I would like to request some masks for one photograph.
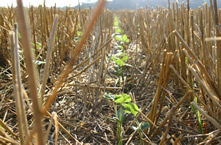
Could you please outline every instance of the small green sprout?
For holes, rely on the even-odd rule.
[[[119,27],[119,20],[117,16],[114,16],[114,27]]]
[[[77,31],[77,36],[80,36],[78,37],[82,36],[82,31]]]
[[[117,34],[121,34],[125,32],[120,28],[120,27],[116,27],[115,32]]]
[[[203,125],[202,126],[201,116],[199,110],[196,110],[194,106],[192,104],[191,107],[197,118],[199,125],[201,134],[204,134]],[[196,103],[197,105],[197,98],[195,95],[194,100]]]
[[[126,66],[133,67],[125,62],[129,60],[129,56],[126,55],[126,53],[124,53],[125,46],[126,46],[125,44],[130,42],[126,34],[122,34],[125,32],[120,28],[120,22],[117,16],[114,17],[114,21],[113,28],[115,33],[111,35],[116,41],[115,45],[114,47],[117,53],[112,55],[111,60],[115,63],[114,66],[114,73],[118,78],[116,84],[120,84],[118,85],[121,86],[121,82],[124,71]]]
[[[115,35],[115,37],[114,37],[117,41],[125,43],[129,43],[130,41],[127,36],[128,35],[123,34],[125,35]]]
[[[130,95],[122,93],[124,94],[117,95],[109,94],[105,94],[104,97],[110,100],[114,103],[115,116],[115,120],[117,123],[117,133],[119,141],[118,140],[118,145],[122,145],[122,141],[123,137],[122,136],[122,123],[126,118],[126,114],[133,114],[136,118],[136,116],[139,111],[139,109],[137,105],[131,102],[132,100]],[[119,110],[118,108],[117,104],[118,106],[119,104]]]

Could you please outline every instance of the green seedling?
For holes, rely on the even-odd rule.
[[[83,34],[82,29],[78,23],[77,30],[78,28],[77,33],[77,37],[74,38],[74,40],[79,41],[82,35]]]
[[[125,53],[122,52],[118,52],[120,53],[115,54],[111,57],[112,58],[110,59],[114,61],[116,65],[121,66],[121,67],[126,65],[126,61],[129,59],[129,55],[128,57]]]
[[[197,118],[199,125],[201,134],[204,134],[203,125],[202,126],[201,116],[199,110],[196,110],[194,106],[192,104],[191,107]],[[197,105],[197,98],[195,95],[194,100]]]
[[[121,34],[125,32],[119,27],[113,27],[115,28],[115,33],[117,34]]]
[[[79,41],[83,33],[82,31],[77,31],[77,37],[74,38],[75,41]]]
[[[143,136],[143,131],[146,129],[150,128],[150,124],[146,122],[141,122],[140,124],[137,118],[136,119],[137,127],[133,126],[131,127],[134,131],[138,131],[139,132],[140,140],[140,145],[144,144],[143,143],[143,138],[142,140]]]
[[[114,47],[116,51],[116,54],[113,54],[112,58],[111,56],[111,60],[115,63],[114,66],[114,74],[118,77],[117,84],[119,84],[119,86],[121,86],[121,82],[123,74],[125,70],[125,66],[127,66],[132,67],[132,66],[126,63],[129,59],[129,56],[126,55],[126,53],[124,53],[125,48],[125,44],[130,42],[130,41],[127,36],[128,35],[125,35],[123,30],[120,27],[120,22],[117,16],[114,17],[114,21],[113,28],[115,33],[111,36],[116,40],[116,43]]]
[[[188,63],[188,57],[185,57],[185,62]]]
[[[125,68],[125,66],[131,67],[133,67],[125,62],[128,61],[129,57],[130,56],[125,55],[127,54],[125,53],[120,50],[119,49],[118,53],[114,54],[113,55],[111,58],[111,60],[115,63],[114,66],[114,73],[118,78],[118,82],[123,75]],[[118,84],[119,82],[119,86],[121,86],[121,84],[119,81]]]
[[[126,114],[133,114],[136,118],[136,116],[139,111],[139,109],[137,105],[131,102],[132,101],[131,96],[130,96],[126,94],[115,95],[111,94],[105,94],[104,97],[112,101],[114,104],[115,117],[114,120],[116,121],[117,125],[117,131],[118,141],[118,145],[122,145],[122,138],[123,140],[122,133],[122,124],[123,122],[126,118]]]
[[[114,48],[117,50],[123,50],[124,48],[124,47],[120,45],[116,45]]]
[[[82,31],[77,31],[77,35],[78,37],[82,36]]]
[[[117,36],[116,34],[114,38],[116,38],[114,39],[120,42],[124,42],[121,44],[127,43],[131,42],[130,41],[127,36],[128,35],[123,34],[125,35],[121,35],[117,34]]]
[[[37,52],[40,51],[40,50],[42,47],[41,43],[37,42],[36,45]],[[33,46],[32,50],[35,55],[36,53],[36,51],[34,47],[35,47],[35,43],[32,43],[32,48]]]
[[[47,62],[43,61],[37,60],[35,62],[36,65],[41,66],[39,65],[44,64]],[[42,46],[41,43],[37,42],[36,45],[38,50],[39,49],[40,50]],[[23,49],[20,49],[18,50],[20,55],[23,55],[24,51]],[[34,55],[36,51],[34,50],[36,49],[32,48],[32,51]],[[35,45],[33,42],[32,45],[34,47]]]
[[[18,38],[21,39],[22,37],[20,33],[18,33]]]
[[[201,119],[201,116],[199,110],[196,110],[194,106],[192,104],[191,107],[197,118],[199,125],[201,134],[204,134],[203,127]],[[197,98],[198,97],[194,96],[194,100],[197,105]],[[185,57],[185,62],[188,63],[188,57]],[[187,92],[189,90],[187,87]],[[198,85],[198,82],[195,83]],[[190,84],[189,80],[188,83]]]
[[[120,45],[118,46],[122,46],[117,48],[124,49],[124,46],[125,44],[130,42],[130,41],[127,36],[128,35],[124,34],[124,31],[120,28],[119,24],[119,20],[117,16],[115,16],[114,19],[114,24],[113,28],[115,33],[112,35],[113,37],[117,42],[117,46]]]
[[[119,20],[117,16],[114,16],[114,25],[113,23],[114,27],[119,27]]]

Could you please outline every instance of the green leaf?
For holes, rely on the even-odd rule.
[[[133,103],[127,103],[129,104],[124,103],[126,104],[122,104],[125,109],[124,111],[127,113],[132,113],[135,117],[136,115],[139,111],[139,109],[137,105]]]
[[[119,121],[123,122],[121,121],[125,121],[126,117],[126,113],[122,110],[123,111],[119,111],[121,110],[120,108],[117,112],[117,117],[119,120]]]
[[[125,94],[120,94],[122,95],[116,95],[115,98],[114,102],[116,103],[120,103],[120,104],[128,102],[131,102],[131,97],[129,95]]]
[[[118,59],[114,59],[114,61],[117,65],[122,66],[126,65],[125,64],[124,61],[120,60],[122,59],[116,58]]]
[[[104,96],[103,97],[110,100],[114,101],[115,95],[109,94],[104,94]]]
[[[77,36],[82,36],[82,31],[77,31]]]
[[[20,33],[18,33],[18,38],[21,39],[22,37]]]
[[[19,50],[21,49],[18,50],[19,54],[23,54],[23,49]]]
[[[37,45],[37,48],[41,48],[41,43],[37,43],[36,47]]]
[[[185,62],[188,63],[188,57],[185,57]]]
[[[123,49],[125,48],[121,45],[117,45],[116,48],[119,49]]]
[[[125,56],[127,54],[123,52],[119,55],[121,56]],[[120,51],[121,51],[121,50],[120,49]]]
[[[147,122],[142,122],[141,125],[141,130],[147,129],[150,128],[150,124]]]
[[[124,56],[126,54],[124,53],[120,50],[121,51],[119,51],[111,57],[115,58],[119,58],[120,56]]]
[[[194,112],[198,120],[199,125],[200,129],[200,131],[203,135],[204,133],[204,132],[203,128],[200,114],[199,110],[196,110],[194,106],[192,105],[191,104],[192,109]],[[194,100],[197,104],[197,98],[198,97],[194,96]]]
[[[129,43],[130,42],[127,36],[127,35],[124,34],[122,37],[122,40],[127,43]]]
[[[130,114],[132,112],[129,110],[125,109],[124,112]],[[128,105],[126,104],[125,104],[123,105]]]
[[[123,29],[122,31],[120,27],[116,27],[115,32],[115,33],[119,33],[119,34],[123,33]]]
[[[123,41],[123,39],[122,35],[115,35],[114,38],[118,41]]]
[[[125,56],[120,60],[125,61],[127,61],[129,58],[129,56]]]
[[[119,26],[119,20],[117,16],[114,16],[114,26]]]
[[[47,62],[43,61],[40,61],[38,60],[34,63],[38,65],[44,64]]]
[[[122,75],[123,72],[122,67],[121,67],[117,65],[115,65],[114,68],[114,74],[118,76],[118,77]]]
[[[79,37],[75,37],[74,40],[78,41],[79,39]]]

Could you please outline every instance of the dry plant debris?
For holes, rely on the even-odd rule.
[[[87,9],[61,9],[54,7],[49,8],[45,6],[33,7],[26,9],[22,6],[22,0],[17,0],[18,8],[0,8],[0,87],[0,144],[108,144],[172,144],[176,145],[195,144],[221,144],[221,50],[221,10],[217,8],[217,0],[210,0],[210,6],[206,3],[197,9],[189,9],[189,0],[187,0],[187,5],[174,3],[167,8],[148,9],[111,11],[104,9],[105,0],[101,0],[95,10]],[[119,108],[124,109],[127,114],[118,111]],[[104,98],[108,93],[110,101]],[[121,103],[120,107],[117,103]]]

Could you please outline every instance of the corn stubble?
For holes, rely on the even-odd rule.
[[[175,3],[165,8],[130,10],[111,11],[104,9],[105,0],[101,0],[95,9],[60,9],[55,6],[48,9],[45,5],[37,7],[23,8],[21,0],[17,0],[18,8],[0,8],[0,49],[1,80],[0,93],[0,144],[82,144],[86,143],[107,144],[116,144],[117,137],[115,124],[110,118],[114,116],[112,104],[104,100],[101,96],[106,93],[116,94],[123,93],[131,94],[133,101],[139,106],[140,111],[137,115],[138,120],[150,123],[150,128],[143,131],[143,144],[217,144],[221,143],[220,135],[221,131],[221,51],[221,26],[221,10],[217,8],[217,0],[210,0],[210,4],[205,3],[197,9],[190,9],[189,0],[187,0],[187,5]],[[117,51],[113,49],[117,41],[112,37],[114,33],[113,26],[114,16],[117,16],[120,22],[120,27],[131,41],[125,46],[125,52],[130,58],[127,63],[133,66],[125,69],[123,85],[117,86],[115,82],[117,77],[113,73],[113,62],[109,59]],[[124,144],[138,144],[140,139],[137,132],[132,132],[130,127],[136,122],[128,115],[122,131]]]

